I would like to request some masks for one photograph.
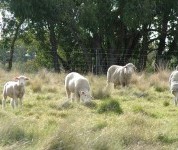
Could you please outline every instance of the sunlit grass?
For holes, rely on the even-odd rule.
[[[160,72],[152,74],[142,73],[134,75],[130,84],[129,87],[119,87],[115,89],[111,86],[108,90],[106,87],[106,75],[98,76],[90,74],[85,76],[90,80],[92,94],[94,98],[93,102],[87,104],[68,101],[65,93],[64,84],[65,73],[58,74],[49,72],[46,70],[42,70],[37,73],[25,73],[30,79],[29,83],[26,84],[26,91],[23,102],[23,106],[14,110],[10,107],[9,100],[7,102],[7,106],[5,110],[0,110],[0,149],[7,150],[11,149],[24,150],[59,150],[57,149],[74,150],[82,149],[89,150],[119,150],[117,149],[129,150],[133,149],[138,150],[142,149],[147,150],[155,150],[159,149],[163,150],[170,149],[176,149],[178,144],[178,121],[177,116],[178,112],[178,108],[174,106],[169,88],[168,80],[170,72],[161,70]],[[1,85],[0,89],[2,93],[4,83],[12,79],[21,73],[17,71],[8,72],[1,70],[0,81]]]

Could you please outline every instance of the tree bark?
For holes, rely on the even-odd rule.
[[[53,23],[49,23],[49,27],[48,25],[49,29],[50,38],[51,48],[51,54],[53,58],[53,61],[54,71],[59,73],[60,71],[59,57],[57,51],[57,47],[58,49],[57,43],[55,31],[55,27]]]
[[[140,50],[139,59],[139,66],[138,67],[139,71],[140,71],[144,70],[146,66],[147,58],[148,44],[148,33],[147,26],[148,26],[146,23],[144,26],[143,24],[142,34],[143,32],[143,37],[142,46]]]
[[[162,26],[161,32],[159,38],[159,43],[156,56],[155,65],[155,69],[158,70],[160,66],[160,62],[162,55],[161,57],[163,50],[164,52],[165,47],[166,41],[165,41],[167,36],[167,32],[168,18],[169,13],[163,15]]]
[[[17,27],[16,27],[14,36],[12,40],[12,42],[10,48],[10,54],[8,62],[8,67],[7,69],[9,72],[12,68],[13,59],[14,51],[15,43],[17,39],[19,32],[19,30],[21,26],[24,21],[23,19],[21,20],[19,21],[21,22],[17,23]]]

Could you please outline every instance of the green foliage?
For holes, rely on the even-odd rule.
[[[145,111],[143,107],[139,105],[135,105],[133,108],[133,112],[138,113],[145,113]]]
[[[167,107],[168,106],[171,104],[169,102],[165,100],[163,103],[163,106]]]
[[[81,72],[86,72],[96,70],[98,66],[94,66],[94,64],[97,60],[102,72],[106,72],[106,66],[111,65],[110,59],[115,63],[122,64],[126,62],[133,61],[145,70],[146,65],[148,65],[150,71],[154,70],[152,65],[158,54],[158,48],[163,52],[159,54],[163,60],[170,61],[169,66],[174,66],[177,61],[176,55],[177,53],[177,27],[176,23],[177,17],[177,6],[178,2],[175,0],[170,1],[142,0],[119,1],[111,0],[104,2],[97,0],[83,2],[79,0],[75,1],[65,0],[38,0],[40,1],[33,0],[29,1],[17,0],[6,1],[2,0],[0,5],[3,11],[3,32],[2,37],[6,44],[5,50],[9,49],[18,23],[22,20],[25,20],[18,32],[19,36],[18,38],[23,39],[27,51],[31,45],[35,47],[33,52],[35,52],[37,56],[36,58],[37,66],[45,67],[50,69],[55,68],[55,64],[58,64],[58,61],[54,60],[55,56],[59,55],[59,63],[63,66],[65,70],[75,70]],[[169,24],[167,23],[164,28],[172,29],[167,31],[166,36],[162,38],[164,18]],[[19,55],[27,52],[21,50],[18,57],[18,61],[21,61],[22,55]],[[94,59],[97,57],[96,52],[96,48],[101,55],[100,58]],[[154,56],[149,60],[149,53],[153,52]],[[12,15],[4,15],[7,9]],[[141,63],[143,58],[142,54],[147,55]],[[19,47],[15,47],[15,51],[18,51]],[[166,52],[164,47],[166,46]]]
[[[91,108],[96,109],[97,107],[97,103],[93,101],[89,101],[91,102],[84,102],[83,105],[89,108]]]
[[[106,127],[107,127],[108,123],[107,125],[107,122],[101,122],[97,123],[93,128],[92,126],[92,130],[96,132],[97,131],[99,131]]]
[[[160,142],[165,143],[171,144],[177,140],[178,139],[170,137],[166,134],[159,134],[157,137],[157,138]]]
[[[158,85],[159,86],[155,86],[155,90],[158,92],[164,92],[166,89],[165,88]]]
[[[99,106],[97,112],[102,114],[103,113],[107,113],[111,112],[119,114],[123,113],[123,111],[121,107],[120,106],[119,102],[115,100],[109,99],[103,100],[103,103]]]

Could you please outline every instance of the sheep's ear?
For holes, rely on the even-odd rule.
[[[26,77],[25,80],[29,80],[30,79]]]
[[[19,77],[15,77],[15,80],[19,80]]]

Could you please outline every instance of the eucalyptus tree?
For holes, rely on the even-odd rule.
[[[79,26],[81,27],[83,35],[85,35],[85,42],[87,47],[95,48],[89,51],[95,53],[96,48],[98,53],[102,53],[101,57],[96,60],[100,60],[101,66],[104,62],[103,68],[108,68],[106,67],[114,63],[119,64],[125,64],[135,55],[140,56],[136,58],[139,59],[139,64],[142,65],[141,69],[143,69],[146,65],[148,49],[148,43],[150,31],[149,32],[153,18],[155,15],[155,1],[141,0],[132,0],[128,1],[122,0],[108,0],[104,2],[100,0],[95,0],[91,1],[87,0],[82,2],[79,8]]]
[[[13,14],[9,14],[10,10],[9,3],[11,1],[7,0],[7,1],[2,0],[0,5],[2,10],[3,19],[2,32],[3,32],[2,37],[4,41],[4,47],[9,47],[10,50],[9,57],[7,60],[8,62],[8,70],[11,70],[12,66],[12,64],[14,52],[15,43],[17,39],[19,34],[22,30],[20,28],[24,21],[24,17],[21,16],[16,18]],[[8,44],[9,46],[6,45]]]
[[[157,16],[157,21],[158,39],[158,45],[156,51],[156,67],[160,68],[159,67],[161,61],[161,63],[167,59],[165,57],[169,58],[169,54],[171,54],[171,50],[172,51],[176,51],[177,42],[177,29],[178,23],[177,25],[178,9],[178,1],[174,0],[170,1],[168,0],[162,0],[157,1],[157,8],[156,12]],[[174,50],[173,49],[174,46]]]
[[[29,26],[30,24],[35,28],[35,32],[41,42],[42,42],[47,39],[50,44],[50,53],[48,53],[48,56],[51,56],[53,61],[54,71],[59,72],[60,70],[60,65],[59,60],[63,61],[62,60],[59,55],[58,52],[59,45],[58,40],[59,36],[59,27],[62,23],[64,26],[68,19],[74,18],[74,17],[70,15],[73,14],[74,8],[73,10],[72,2],[68,0],[37,0],[31,0],[27,1],[19,0],[9,0],[9,9],[14,15],[15,18],[23,18],[27,20]],[[41,43],[44,44],[46,43]]]

